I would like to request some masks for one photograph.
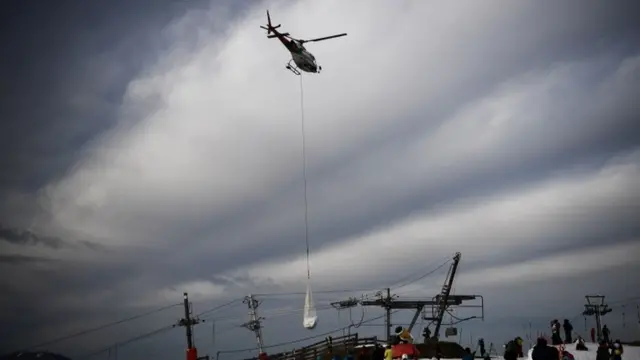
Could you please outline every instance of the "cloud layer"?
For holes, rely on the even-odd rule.
[[[505,3],[490,5],[477,3],[353,2],[268,3],[273,21],[297,37],[314,37],[347,31],[348,37],[309,45],[325,72],[296,78],[283,69],[290,56],[278,42],[265,39],[258,26],[265,21],[264,4],[247,7],[230,19],[228,6],[188,12],[153,37],[168,49],[155,54],[157,60],[121,86],[127,87],[111,127],[74,152],[74,165],[32,194],[3,192],[0,267],[13,275],[0,282],[16,300],[1,298],[11,322],[16,309],[28,309],[41,321],[22,328],[35,340],[62,330],[41,325],[66,323],[64,329],[82,328],[81,317],[91,315],[95,324],[146,308],[179,301],[184,290],[201,306],[254,292],[303,291],[306,280],[300,123],[300,84],[302,80],[307,141],[310,231],[313,285],[319,289],[385,287],[408,275],[428,271],[457,250],[463,253],[462,274],[456,285],[459,292],[505,294],[552,278],[565,285],[579,274],[624,274],[640,254],[640,134],[636,101],[640,76],[640,53],[630,40],[635,32],[628,8],[583,2],[578,11],[569,3],[550,8],[541,4]],[[437,281],[413,283],[397,291],[432,296],[445,274],[436,273]],[[631,295],[629,280],[593,284],[612,293],[613,298]],[[217,340],[243,347],[253,344],[249,335],[222,335]],[[177,314],[132,327],[129,333],[174,319]],[[580,307],[584,293],[569,294],[567,308]],[[105,345],[103,338],[84,341],[84,347]],[[495,294],[492,306],[499,307],[510,302]],[[533,305],[546,300],[538,294],[530,294]],[[296,299],[273,307],[299,306]],[[338,324],[331,321],[317,330],[323,332]],[[294,329],[284,320],[274,328]]]

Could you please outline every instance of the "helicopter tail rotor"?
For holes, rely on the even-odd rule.
[[[263,26],[259,26],[263,29],[267,30],[267,33],[268,35],[272,33],[273,31],[281,26],[281,24],[279,24],[275,26],[272,25],[270,15],[268,10],[266,11],[267,15],[267,21],[268,19],[267,27]]]

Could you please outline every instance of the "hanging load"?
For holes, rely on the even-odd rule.
[[[316,314],[316,310],[313,302],[311,288],[309,282],[307,285],[307,290],[305,300],[303,320],[303,326],[307,329],[313,329],[317,324],[318,319]]]

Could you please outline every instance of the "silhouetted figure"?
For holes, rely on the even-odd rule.
[[[592,341],[590,342],[595,343],[596,341],[596,337],[595,339],[596,333],[595,328],[591,328],[591,339]]]
[[[431,329],[430,331],[429,327],[425,327],[423,330],[422,334],[424,342],[425,343],[427,343],[431,336]]]
[[[485,358],[486,351],[484,339],[480,338],[478,341],[478,345],[480,352],[481,357]]]
[[[561,338],[560,335],[560,328],[561,326],[558,320],[553,320],[551,323],[552,341],[552,345],[560,345],[563,343]]]
[[[435,350],[436,354],[435,358],[438,360],[442,359],[443,356],[442,351],[441,349],[439,340],[436,340]]]
[[[557,355],[555,358],[551,350],[552,348],[548,346],[547,340],[543,337],[539,337],[536,344],[533,348],[531,355],[531,360],[556,360],[558,359]]]
[[[523,339],[519,336],[515,338],[515,339],[517,351],[517,356],[520,358],[524,357],[523,350]]]
[[[570,323],[568,319],[564,319],[563,326],[564,331],[565,335],[565,344],[570,344],[573,342],[572,339],[572,335],[573,327],[571,323]]]
[[[360,350],[358,355],[358,359],[361,360],[371,360],[370,357],[369,352],[367,347],[363,346]]]
[[[551,359],[560,359],[560,352],[558,348],[552,346],[547,348],[549,349],[551,355],[550,356]]]
[[[384,350],[381,345],[376,343],[374,348],[372,356],[373,360],[384,360]]]
[[[516,340],[510,340],[505,346],[505,350],[503,356],[505,360],[517,360],[518,356],[518,350],[516,342]]]
[[[601,341],[599,344],[597,351],[596,360],[610,360],[610,350],[608,345],[605,341]]]
[[[608,344],[610,343],[610,331],[606,324],[604,325],[602,329],[603,340]]]
[[[588,349],[585,344],[584,340],[582,337],[578,336],[576,347],[576,350],[579,351],[587,351]]]

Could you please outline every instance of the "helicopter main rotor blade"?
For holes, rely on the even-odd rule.
[[[340,34],[324,37],[314,39],[304,40],[298,40],[303,43],[310,42],[314,42],[326,40],[335,38],[342,37],[347,35],[347,33],[344,33]]]

